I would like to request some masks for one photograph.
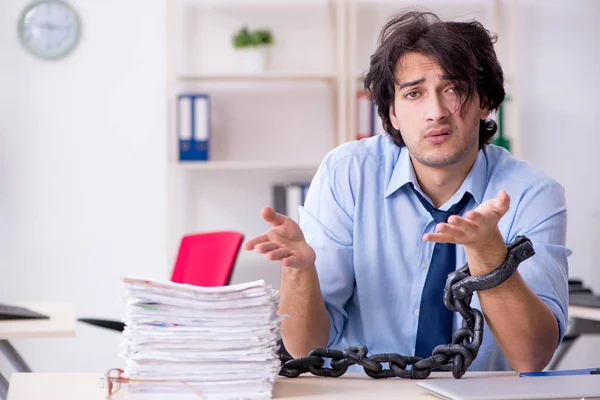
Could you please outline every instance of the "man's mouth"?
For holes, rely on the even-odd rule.
[[[425,139],[429,142],[433,144],[439,144],[447,140],[452,134],[452,130],[448,128],[444,128],[440,129],[437,129],[429,131],[425,134]]]

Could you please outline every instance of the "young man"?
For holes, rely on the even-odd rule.
[[[488,117],[504,100],[503,75],[492,45],[495,39],[480,23],[443,22],[431,13],[408,12],[395,17],[383,29],[365,81],[388,134],[341,145],[326,156],[312,182],[304,207],[300,211],[300,226],[266,206],[261,215],[272,226],[266,233],[245,243],[243,248],[263,253],[270,260],[281,260],[280,312],[291,316],[282,323],[282,336],[287,350],[295,357],[305,356],[311,349],[325,347],[340,349],[363,343],[371,353],[395,353],[428,357],[434,345],[451,343],[448,336],[461,326],[459,313],[451,315],[447,327],[439,326],[444,310],[434,308],[442,302],[443,281],[434,279],[468,263],[472,275],[483,275],[501,266],[507,255],[506,245],[522,234],[531,240],[536,254],[521,264],[513,276],[495,288],[475,293],[471,305],[485,313],[483,344],[470,370],[496,370],[539,371],[548,364],[565,331],[568,300],[566,230],[566,208],[563,188],[554,180],[498,147],[487,144],[498,127]],[[442,258],[442,249],[453,251]]]

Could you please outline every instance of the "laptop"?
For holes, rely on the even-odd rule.
[[[546,399],[579,399],[600,398],[600,375],[570,375],[568,376],[526,377],[498,377],[494,378],[478,377],[455,379],[431,379],[418,382],[417,385],[430,391],[443,399],[458,400],[520,400],[525,399],[529,400]]]

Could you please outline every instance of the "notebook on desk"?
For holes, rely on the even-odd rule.
[[[518,378],[514,377],[478,377],[455,379],[431,379],[416,383],[422,387],[445,399],[456,400],[506,400],[527,399],[531,400],[542,399],[576,399],[600,397],[600,375],[573,375],[569,376],[533,377]]]
[[[17,306],[5,304],[0,304],[0,320],[8,320],[31,319],[49,319],[49,316],[39,313],[24,307]]]

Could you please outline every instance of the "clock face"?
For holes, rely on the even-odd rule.
[[[80,33],[80,23],[76,12],[68,4],[61,0],[41,0],[28,5],[21,14],[18,25],[18,31],[20,39],[25,48],[34,54],[45,59],[57,59],[66,55],[74,48],[78,41]]]

